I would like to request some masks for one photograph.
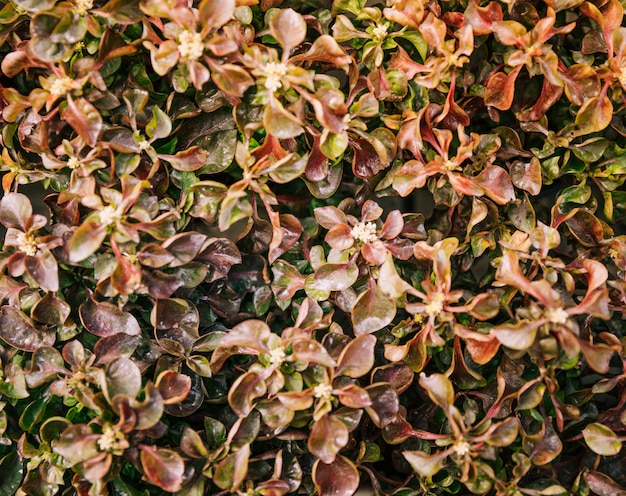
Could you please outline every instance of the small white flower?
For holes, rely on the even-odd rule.
[[[37,251],[37,244],[35,239],[33,235],[25,233],[19,233],[17,236],[17,245],[18,250],[24,253],[28,256],[34,256]]]
[[[124,433],[107,425],[104,427],[102,435],[97,441],[98,446],[102,451],[109,452],[122,451],[128,447],[128,443],[124,434]]]
[[[320,383],[313,388],[313,393],[316,398],[325,399],[330,399],[332,391],[332,386],[328,384],[324,383]]]
[[[430,303],[426,307],[426,313],[431,316],[435,317],[440,314],[443,310],[443,303],[447,297],[442,293],[437,293]]]
[[[113,206],[109,205],[102,209],[99,213],[100,222],[107,226],[112,224],[119,220],[120,216],[116,209]]]
[[[470,452],[471,448],[471,446],[469,442],[463,439],[456,441],[453,446],[453,449],[456,454],[460,456],[464,456]]]
[[[284,63],[268,62],[264,67],[262,71],[266,78],[264,85],[267,89],[273,93],[282,87],[281,79],[287,74],[287,67]]]
[[[379,41],[383,40],[386,36],[388,32],[388,25],[384,24],[378,24],[373,28],[372,33],[373,38],[377,41]]]
[[[144,139],[142,139],[136,142],[141,152],[149,148],[150,147],[150,143],[146,140]]]
[[[178,50],[182,60],[189,60],[194,61],[199,59],[204,54],[204,44],[201,33],[191,31],[187,29],[180,32],[178,36]]]
[[[56,97],[60,97],[66,95],[72,87],[73,80],[68,77],[59,78],[55,77],[54,78],[50,86],[49,92],[52,96]]]
[[[71,156],[67,162],[67,166],[71,169],[75,169],[80,166],[80,162],[78,158],[74,156]]]
[[[80,16],[84,16],[93,6],[93,0],[75,0],[76,7],[75,10]]]
[[[445,300],[445,295],[442,293],[437,293],[431,301],[426,307],[425,312],[430,316],[436,316],[440,314],[443,310],[443,303]]]
[[[270,356],[269,360],[271,364],[278,365],[282,364],[285,361],[286,355],[284,348],[280,347],[270,350],[269,355]]]
[[[545,317],[553,324],[565,324],[569,317],[566,311],[561,307],[554,309],[547,309],[544,313]]]
[[[376,223],[372,222],[360,222],[353,227],[351,231],[351,235],[354,239],[363,243],[372,243],[378,239]]]

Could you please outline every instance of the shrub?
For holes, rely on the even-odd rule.
[[[625,177],[626,30],[619,0],[482,1],[362,0],[201,0],[2,0],[0,14],[2,142],[0,220],[6,231],[0,257],[0,495],[107,494],[227,494],[278,496],[297,493],[349,496],[364,482],[377,494],[613,495],[626,493],[626,462],[620,451],[626,428],[623,318],[626,299]],[[31,202],[33,182],[45,191],[45,205]]]

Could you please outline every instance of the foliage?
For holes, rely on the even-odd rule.
[[[0,255],[0,495],[203,494],[351,496],[363,482],[377,494],[613,495],[626,493],[626,348],[623,319],[626,314],[626,140],[626,29],[619,0],[388,0],[384,3],[361,0],[0,0],[2,226],[4,238]],[[46,190],[43,211],[25,193],[32,182]]]

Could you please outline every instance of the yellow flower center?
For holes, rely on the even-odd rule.
[[[178,48],[181,59],[194,61],[199,59],[204,54],[204,44],[201,33],[194,32],[187,29],[187,30],[182,30],[178,37]]]
[[[428,304],[425,311],[429,316],[436,316],[440,314],[443,310],[443,304],[445,300],[445,295],[442,293],[437,293]]]
[[[34,256],[37,251],[37,244],[34,236],[30,234],[24,233],[19,233],[17,237],[18,250],[24,253],[29,256]]]
[[[266,78],[264,85],[267,89],[273,93],[282,87],[281,79],[286,75],[288,70],[287,66],[284,63],[268,62],[263,69],[263,73]]]
[[[378,239],[377,232],[377,228],[375,222],[360,222],[352,228],[351,232],[351,236],[356,240],[362,243],[372,243]]]

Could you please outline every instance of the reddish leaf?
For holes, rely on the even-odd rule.
[[[367,179],[375,175],[387,166],[385,156],[385,164],[378,151],[368,140],[361,138],[357,138],[350,135],[349,141],[354,153],[352,163],[352,170],[356,176],[363,179]]]
[[[374,349],[377,341],[375,337],[369,334],[358,336],[347,344],[342,351],[337,363],[335,375],[345,375],[349,377],[356,378],[360,377],[368,373],[374,365]]]
[[[356,301],[352,309],[351,315],[355,334],[360,335],[375,332],[383,328],[392,322],[396,314],[396,306],[393,300],[386,296],[371,280],[370,287],[361,294]]]
[[[398,393],[390,384],[384,383],[375,383],[366,388],[370,396],[372,402],[371,406],[365,408],[371,419],[378,428],[383,428],[396,418],[400,407],[399,402]]]
[[[72,127],[78,134],[89,146],[94,147],[97,143],[99,134],[102,129],[103,123],[102,116],[97,108],[84,98],[79,98],[75,103],[69,94],[67,97],[67,108],[62,112],[62,116]]]
[[[485,104],[496,108],[499,110],[508,110],[511,106],[513,100],[515,88],[515,82],[522,66],[518,66],[509,74],[499,72],[494,74],[488,79],[485,91]]]
[[[318,492],[319,496],[352,496],[357,490],[359,486],[359,475],[357,470],[353,463],[348,459],[340,455],[332,463],[328,464],[318,460],[313,467],[312,477]]]
[[[155,385],[163,400],[164,405],[179,403],[185,400],[191,389],[192,382],[190,377],[186,375],[170,370],[161,372],[156,380]]]
[[[0,323],[0,338],[15,349],[32,352],[41,347],[54,345],[56,338],[56,332],[52,329],[46,327],[40,328],[35,327],[33,322],[22,312],[10,306],[6,305],[1,308]]]
[[[140,452],[141,465],[142,465],[146,478],[153,484],[168,492],[175,492],[181,490],[185,465],[183,459],[175,452],[171,450],[162,448],[158,448],[154,446],[142,445]]]
[[[311,453],[322,461],[323,463],[328,464],[332,463],[336,458],[337,453],[348,443],[349,437],[349,432],[345,423],[333,416],[327,414],[314,423],[308,441],[308,447]]]
[[[141,334],[141,329],[137,320],[133,315],[118,308],[118,306],[107,302],[96,302],[92,298],[80,305],[79,309],[80,319],[86,329],[93,334],[100,337],[106,337],[121,332],[132,336]]]

